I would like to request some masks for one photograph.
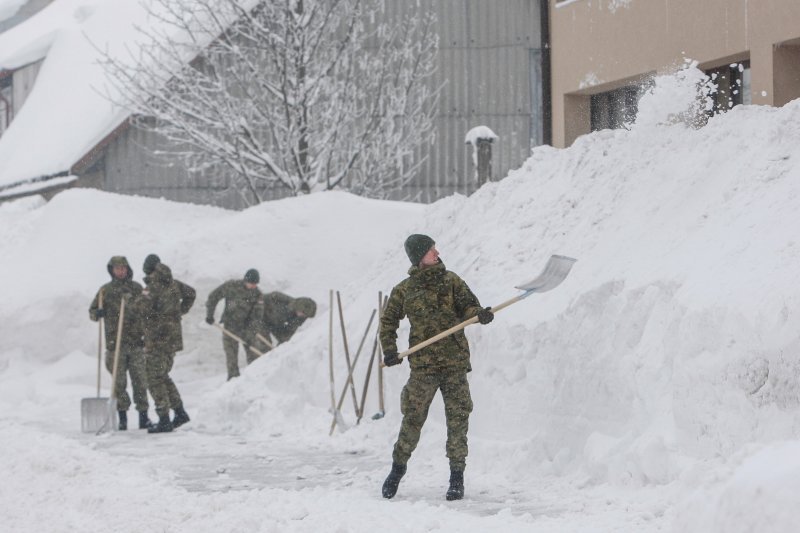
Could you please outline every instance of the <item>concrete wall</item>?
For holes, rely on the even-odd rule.
[[[797,41],[800,37],[800,0],[550,0],[552,57],[553,145],[560,147],[569,146],[576,137],[589,131],[588,96],[634,82],[649,74],[666,72],[682,64],[685,58],[696,60],[701,68],[711,68],[742,60],[750,60],[753,104],[780,105],[800,96],[800,58]]]

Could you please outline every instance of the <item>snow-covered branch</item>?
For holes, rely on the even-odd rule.
[[[430,87],[438,46],[432,15],[420,14],[387,24],[374,24],[382,4],[377,0],[263,0],[152,0],[152,26],[140,29],[141,42],[123,55],[106,53],[106,63],[126,106],[142,118],[134,123],[159,133],[175,148],[169,152],[192,170],[213,168],[227,174],[252,204],[262,201],[258,191],[277,183],[294,194],[339,187],[373,197],[384,197],[411,179],[424,159],[425,147],[431,142],[438,89]]]

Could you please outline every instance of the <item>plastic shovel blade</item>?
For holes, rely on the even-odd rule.
[[[103,422],[95,433],[96,435],[100,435],[102,433],[116,431],[118,425],[117,408],[117,400],[115,399],[106,399],[104,406],[104,411]]]
[[[81,401],[81,424],[82,432],[91,433],[97,433],[104,425],[109,415],[109,398],[93,397],[95,398],[83,398]]]
[[[556,287],[564,281],[576,261],[576,259],[560,255],[552,255],[549,259],[543,271],[539,276],[527,283],[515,287],[530,293],[536,292],[539,293],[548,291]]]

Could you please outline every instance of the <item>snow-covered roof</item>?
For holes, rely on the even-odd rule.
[[[0,69],[12,70],[41,59],[45,56],[61,30],[80,27],[81,23],[92,13],[94,6],[108,0],[56,0],[26,21],[0,34]],[[4,18],[2,14],[6,8],[10,8],[9,1],[12,5],[18,0],[0,0],[0,21]]]
[[[121,100],[119,89],[102,63],[110,59],[123,63],[139,62],[142,45],[152,39],[168,39],[172,42],[188,44],[184,52],[186,61],[191,60],[193,46],[203,46],[217,36],[206,33],[189,35],[164,19],[166,6],[152,0],[55,0],[52,4],[21,24],[0,35],[0,70],[10,70],[43,59],[34,87],[0,140],[0,189],[48,176],[64,175],[72,171],[74,165],[105,139],[127,119],[131,111],[113,103]],[[256,0],[242,0],[237,2],[242,8],[251,8]]]
[[[0,69],[14,69],[34,61],[43,60],[35,85],[7,130],[0,139],[0,187],[55,174],[65,173],[100,141],[126,119],[129,113],[111,103],[107,96],[107,74],[99,62],[102,50],[126,50],[126,45],[136,39],[135,25],[146,19],[146,8],[137,0],[57,0],[37,14],[0,36]]]
[[[13,186],[0,190],[0,201],[19,196],[25,196],[65,186],[76,181],[79,177],[72,175],[67,176],[63,176],[50,179],[31,182]]]
[[[15,15],[26,0],[0,0],[0,22],[4,21],[10,18]]]

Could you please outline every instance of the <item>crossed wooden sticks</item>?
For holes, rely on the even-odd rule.
[[[348,390],[350,389],[358,425],[362,419],[372,370],[376,356],[379,352],[378,337],[376,331],[360,402],[358,401],[353,378],[354,369],[359,359],[376,314],[382,315],[387,299],[380,292],[378,296],[378,309],[373,309],[354,358],[351,360],[340,294],[337,290],[336,295],[344,352],[348,370],[347,379],[337,402],[335,396],[333,366],[333,297],[334,291],[330,290],[329,333],[329,358],[331,393],[331,403],[333,414],[329,435],[332,435],[337,424],[343,427],[343,419],[341,415],[341,408]],[[382,368],[378,364],[379,406],[379,411],[373,418],[381,418],[384,414],[384,398]]]

